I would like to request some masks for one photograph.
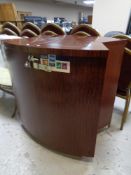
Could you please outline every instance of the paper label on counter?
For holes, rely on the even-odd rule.
[[[61,61],[57,60],[56,62],[56,66],[54,71],[58,72],[69,73],[70,73],[70,62],[68,61]]]
[[[46,55],[40,55],[39,58],[34,57],[36,56],[31,56],[29,60],[28,58],[28,60],[32,61],[33,65],[33,67],[32,68],[45,71],[48,72],[54,71],[55,72],[70,73],[70,63],[69,61],[65,61],[57,60],[57,56],[53,54],[50,54]]]
[[[50,67],[51,66],[47,66],[45,65],[39,64],[39,70],[43,70],[47,72],[51,72],[52,71]]]

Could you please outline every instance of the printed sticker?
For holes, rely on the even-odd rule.
[[[62,69],[67,70],[68,66],[68,64],[66,63],[62,63]]]
[[[48,56],[49,62],[55,62],[56,60],[56,55],[50,54]]]
[[[49,66],[51,67],[55,67],[55,63],[53,62],[49,62]]]
[[[51,71],[50,67],[45,65],[39,64],[39,69],[42,70],[49,72],[51,72]]]
[[[41,55],[40,58],[43,59],[48,59],[48,55]]]
[[[48,66],[48,59],[43,59],[41,58],[40,62],[43,66],[44,65]]]
[[[56,72],[70,73],[70,63],[71,62],[67,61],[56,60],[56,55],[52,54],[47,54],[49,55],[41,55],[41,56],[37,58],[34,56],[29,56],[28,59],[28,64],[29,64],[28,66],[26,61],[25,66],[25,67],[29,67],[29,65],[35,69],[43,70],[49,72],[53,71]]]
[[[57,69],[61,69],[62,67],[62,63],[59,61],[56,62],[56,67]]]
[[[52,71],[58,72],[69,73],[70,73],[70,62],[68,61],[56,61],[56,69]]]
[[[34,70],[35,69],[39,69],[39,64],[34,62],[33,65]]]

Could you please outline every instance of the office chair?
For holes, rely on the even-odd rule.
[[[26,37],[31,38],[29,37],[34,37],[38,36],[36,33],[29,29],[24,29],[21,33],[21,37]]]
[[[65,33],[60,26],[57,25],[53,23],[49,23],[47,24],[41,29],[41,33],[44,33],[46,31],[51,31],[57,34],[58,35],[65,35]]]
[[[21,31],[20,30],[17,26],[10,22],[5,22],[2,27],[3,31],[4,31],[5,27],[7,29],[9,29],[15,33],[16,33],[16,36],[20,36]]]
[[[2,32],[2,34],[10,35],[17,36],[18,36],[17,33],[16,33],[12,30],[8,28],[4,28]]]
[[[22,30],[22,31],[26,29],[28,29],[37,34],[38,35],[39,35],[41,31],[39,27],[31,22],[26,22],[23,27]]]
[[[91,36],[100,36],[100,35],[95,29],[90,26],[86,24],[81,24],[77,26],[73,29],[72,28],[71,35],[72,35],[78,32],[78,31],[82,31],[86,33]]]
[[[6,68],[4,68],[0,67],[0,90],[4,92],[14,96],[12,84],[10,74],[8,69]],[[16,101],[15,100],[15,105],[13,113],[11,116],[13,118],[15,116],[17,109]]]
[[[120,31],[111,31],[107,32],[104,36],[105,37],[112,37],[118,35],[124,35],[124,33]]]
[[[121,125],[120,129],[122,130],[125,122],[127,118],[130,102],[131,96],[131,38],[126,35],[118,35],[114,36],[114,38],[127,39],[128,42],[124,50],[123,61],[122,65],[119,79],[118,84],[117,92],[117,96],[126,100],[123,114],[122,116]]]

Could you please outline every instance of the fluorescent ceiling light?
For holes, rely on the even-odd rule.
[[[88,5],[92,5],[96,2],[93,0],[84,0],[83,3]]]

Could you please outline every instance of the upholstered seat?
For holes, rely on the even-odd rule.
[[[91,36],[100,36],[100,35],[95,29],[90,26],[86,24],[81,24],[77,26],[71,31],[71,35],[76,33],[80,31],[82,31],[86,33]]]
[[[10,22],[5,22],[3,25],[2,30],[3,28],[3,32],[5,28],[8,29],[9,29],[15,33],[16,33],[16,35],[20,36],[21,31],[17,26]]]
[[[37,34],[38,35],[39,35],[41,31],[39,27],[36,25],[30,22],[26,22],[23,27],[22,30],[22,31],[26,29],[28,29]]]
[[[46,31],[51,31],[57,34],[58,35],[65,35],[65,33],[60,26],[59,26],[55,24],[50,23],[46,24],[41,30],[41,33],[44,33]]]

